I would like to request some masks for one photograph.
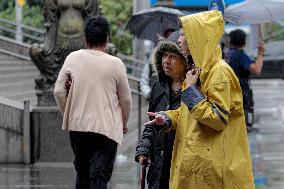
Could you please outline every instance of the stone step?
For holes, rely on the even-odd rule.
[[[36,72],[32,70],[33,71],[28,71],[20,73],[3,74],[0,74],[0,83],[9,83],[15,81],[21,81],[30,80],[34,80],[34,79],[38,73],[39,72]]]
[[[15,58],[15,57],[4,53],[0,53],[0,59],[3,60],[15,60],[19,58]]]
[[[34,65],[31,60],[22,59],[13,57],[11,58],[2,58],[0,55],[1,60],[0,64],[11,63],[25,64],[29,64]]]
[[[19,67],[15,68],[11,67],[5,68],[6,67],[0,69],[0,75],[3,75],[1,74],[6,75],[16,73],[20,73],[31,72],[29,71],[33,72],[36,72],[37,70],[36,68],[32,67]]]
[[[14,66],[18,65],[19,66],[26,66],[37,67],[29,61],[13,60],[8,61],[8,60],[5,61],[1,60],[0,63],[0,67]]]
[[[33,85],[35,85],[34,77],[28,76],[26,77],[21,77],[16,79],[11,77],[9,78],[4,78],[7,80],[3,81],[0,81],[0,89],[2,86],[2,88],[7,86],[8,85],[18,85],[18,83],[29,83]]]
[[[19,94],[30,91],[29,92],[34,90],[34,84],[32,83],[22,83],[21,85],[17,85],[17,87],[14,87],[14,85],[10,85],[12,86],[10,87],[7,86],[7,89],[3,90],[0,90],[0,96],[4,96],[7,97],[17,94]]]
[[[5,69],[21,69],[19,70],[23,69],[27,69],[29,68],[35,71],[38,69],[35,67],[35,66],[27,64],[19,65],[21,64],[0,64],[0,70]]]
[[[8,91],[12,91],[16,88],[34,88],[35,85],[33,80],[31,79],[29,80],[24,80],[16,82],[4,83],[0,83],[0,94],[3,91],[7,92]]]

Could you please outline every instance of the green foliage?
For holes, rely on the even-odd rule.
[[[34,27],[39,28],[43,28],[44,20],[42,9],[39,5],[30,6],[26,3],[23,8],[23,24]],[[10,20],[15,21],[15,5],[14,1],[8,1],[8,7],[1,11],[0,13],[0,17],[3,18]]]
[[[43,29],[44,27],[44,22],[43,9],[39,6],[30,6],[26,5],[24,6],[23,15],[23,23],[26,25],[31,26],[37,28],[39,28]]]
[[[42,13],[42,9],[39,5],[35,5],[33,6],[26,3],[23,8],[22,23],[25,25],[34,27],[44,29],[43,24],[44,26],[44,18]],[[4,10],[0,11],[0,18],[4,18],[8,20],[15,21],[16,21],[15,16],[15,1],[8,1]],[[4,31],[0,31],[1,32],[0,34],[9,37],[14,38],[14,34],[10,32]],[[15,26],[13,26],[9,24],[3,24],[4,27],[9,28],[13,30],[15,30]],[[31,43],[34,41],[30,40],[32,39],[24,38],[24,41],[27,43]],[[29,30],[25,31],[24,32],[31,34],[31,31]]]
[[[0,11],[0,18],[6,18],[4,19],[15,21],[15,13],[14,2],[12,1],[7,1],[6,0],[5,5],[5,7],[3,2],[3,10]],[[10,38],[14,38],[16,36],[12,33],[7,31],[1,30],[0,31],[0,35],[2,35]],[[11,25],[10,24],[6,24],[2,23],[1,26],[7,28],[11,28]]]
[[[132,41],[132,37],[130,33],[124,29],[124,27],[130,18],[132,14],[132,0],[103,0],[99,2],[101,2],[103,15],[107,18],[110,24],[112,36],[111,41],[117,47],[118,51],[124,54],[131,54]],[[26,3],[23,8],[23,24],[37,28],[44,29],[43,24],[44,26],[44,19],[42,11],[43,0],[26,0]],[[15,1],[10,0],[6,1],[7,0],[1,0],[7,2],[4,9],[0,11],[0,18],[4,18],[10,20],[15,21]]]
[[[7,1],[9,2],[5,3],[5,8],[2,8],[4,9],[0,11],[0,18],[4,18],[6,19],[15,21],[15,10],[14,1]]]
[[[284,32],[280,33],[279,35],[277,35],[274,37],[272,38],[276,41],[280,40],[284,40]],[[283,26],[276,24],[273,25],[274,31],[276,31],[283,30],[284,28]]]
[[[277,33],[277,31],[281,31],[282,29],[282,32],[280,32],[276,35],[269,38],[268,40],[271,41],[275,41],[284,40],[284,33],[283,31],[284,27],[276,23],[268,23],[264,25],[265,34],[268,35],[270,34],[268,33]],[[281,21],[284,22],[284,19]]]
[[[124,54],[131,54],[132,41],[132,37],[130,33],[128,31],[124,30],[124,27],[130,18],[132,14],[132,0],[116,0],[115,2],[112,0],[102,0],[101,2],[103,15],[107,18],[110,24],[112,36],[111,42],[114,43],[118,50],[120,52]]]

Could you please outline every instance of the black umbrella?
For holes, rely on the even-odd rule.
[[[133,15],[127,24],[126,27],[130,32],[132,34],[136,36],[137,38],[142,39],[147,39],[152,41],[156,41],[157,39],[156,33],[160,34],[162,35],[165,30],[168,29],[173,29],[177,30],[179,29],[178,20],[179,16],[183,16],[185,14],[181,11],[176,9],[164,7],[156,7],[152,8],[146,9],[140,11]]]

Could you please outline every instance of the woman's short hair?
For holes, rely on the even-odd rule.
[[[110,30],[109,25],[107,19],[102,16],[97,16],[90,18],[87,22],[84,29],[85,33],[85,36],[86,40],[90,45],[97,46],[106,44],[109,36],[110,36]]]

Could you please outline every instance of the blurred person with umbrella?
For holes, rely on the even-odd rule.
[[[154,41],[156,41],[157,36],[155,35],[159,34],[163,34],[167,29],[171,28],[178,31],[179,27],[178,22],[179,16],[183,16],[184,14],[183,12],[177,9],[170,8],[166,7],[153,7],[155,8],[144,9],[140,11],[133,15],[127,24],[126,27],[130,32],[132,34],[138,38],[140,39],[144,39]]]
[[[133,15],[127,24],[126,27],[130,32],[132,34],[138,38],[141,39],[153,41],[156,45],[159,40],[166,38],[173,32],[179,29],[178,22],[178,17],[184,15],[183,11],[176,9],[165,7],[160,7],[156,7],[142,10]],[[152,54],[149,54],[147,60],[147,64],[144,65],[140,80],[140,88],[144,98],[148,99],[151,91],[151,86],[150,82],[153,72],[153,68],[151,64]]]
[[[246,117],[247,129],[250,130],[253,122],[253,96],[252,91],[249,87],[249,83],[250,73],[259,75],[261,73],[263,65],[263,58],[265,50],[259,23],[260,24],[265,23],[269,23],[274,22],[281,23],[280,20],[284,18],[284,1],[276,0],[248,0],[231,6],[229,6],[225,11],[224,16],[225,20],[231,23],[240,25],[241,24],[258,24],[259,35],[260,41],[258,47],[258,53],[255,61],[252,60],[243,50],[245,43],[246,34],[240,30],[232,31],[230,34],[230,43],[231,47],[229,54],[228,61],[236,73],[240,80],[240,83],[243,91],[244,101],[244,108]]]
[[[243,104],[245,116],[247,131],[251,131],[253,125],[254,117],[254,106],[253,95],[252,90],[250,86],[250,75],[255,74],[260,75],[262,70],[263,64],[263,58],[265,50],[264,43],[261,41],[258,46],[258,53],[257,57],[255,61],[250,58],[244,50],[246,43],[246,35],[244,31],[240,29],[237,29],[230,32],[229,37],[230,49],[227,57],[229,65],[231,66],[237,76],[239,80],[242,91],[243,97]]]

